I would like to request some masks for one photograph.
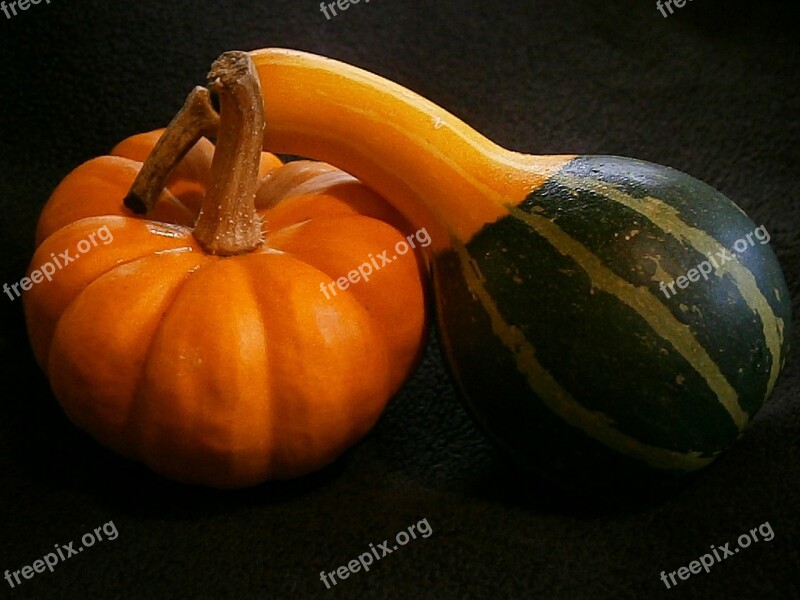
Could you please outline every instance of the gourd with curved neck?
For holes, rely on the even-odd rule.
[[[475,417],[496,443],[527,469],[563,476],[566,481],[610,491],[655,474],[692,472],[708,464],[734,442],[772,390],[788,351],[790,302],[785,280],[775,257],[754,223],[732,202],[711,187],[679,171],[638,160],[606,156],[532,156],[504,150],[434,103],[392,82],[344,63],[293,50],[265,49],[250,53],[261,82],[266,118],[264,149],[321,159],[350,172],[384,196],[415,225],[427,227],[433,240],[430,253],[442,345],[455,379]]]

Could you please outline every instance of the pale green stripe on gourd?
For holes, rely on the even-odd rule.
[[[706,257],[727,248],[717,240],[703,230],[693,227],[684,222],[676,209],[660,199],[649,196],[638,198],[626,193],[613,185],[599,180],[576,176],[561,172],[550,179],[572,190],[590,190],[612,201],[619,203],[643,216],[666,234],[670,235]],[[769,396],[773,388],[781,367],[781,348],[783,343],[784,323],[775,313],[759,288],[753,274],[734,257],[723,265],[716,267],[713,272],[718,277],[728,274],[732,278],[744,301],[759,318],[762,324],[765,343],[771,356],[770,376],[765,395]]]
[[[535,349],[519,328],[508,323],[504,318],[485,285],[485,279],[478,264],[470,256],[466,247],[459,242],[455,242],[455,251],[458,257],[463,277],[470,291],[478,300],[490,319],[493,334],[499,339],[512,355],[517,368],[525,377],[531,389],[551,411],[568,424],[582,431],[587,435],[625,455],[658,469],[689,471],[704,467],[714,459],[697,452],[682,453],[646,444],[624,433],[615,427],[614,420],[604,413],[590,410],[583,406],[549,374],[537,359]]]
[[[670,343],[680,354],[703,378],[716,395],[738,428],[742,429],[750,418],[738,403],[738,395],[721,372],[714,361],[697,341],[688,326],[678,321],[667,307],[646,288],[635,286],[617,275],[602,263],[600,259],[579,242],[565,233],[548,218],[529,213],[509,205],[509,211],[512,217],[524,222],[545,239],[561,254],[568,257],[581,267],[590,279],[593,287],[613,295],[640,315],[659,336]]]

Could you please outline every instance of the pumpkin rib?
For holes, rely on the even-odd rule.
[[[204,255],[205,260],[196,268],[187,272],[181,281],[176,287],[168,304],[163,307],[162,314],[143,353],[143,358],[139,374],[133,387],[131,408],[126,426],[130,432],[144,433],[145,429],[141,427],[136,427],[134,418],[142,413],[141,404],[146,400],[141,393],[146,375],[146,371],[150,360],[153,346],[166,322],[165,316],[170,312],[192,276],[199,272],[205,267],[217,262],[213,256]],[[137,436],[130,440],[137,456],[142,458],[147,465],[153,468],[143,447],[143,441],[141,436]]]
[[[136,254],[137,247],[132,245],[129,250],[133,256],[129,255],[115,263],[111,264],[106,268],[99,271],[91,280],[87,280],[71,289],[76,290],[71,299],[64,305],[53,326],[48,345],[48,356],[42,358],[42,366],[49,364],[49,347],[56,329],[63,315],[89,285],[101,277],[117,269],[147,256],[152,253],[152,249],[145,250],[143,254]],[[83,231],[71,224],[67,226],[74,230],[73,240],[85,239],[87,233],[96,231],[96,227],[87,228]],[[79,224],[84,221],[92,220],[96,222],[100,219],[106,225],[108,224],[107,217],[85,217],[74,224]],[[122,216],[114,216],[113,218],[123,219],[127,221],[134,221],[141,222],[141,220]],[[172,250],[187,251],[192,251],[191,246],[180,246]],[[47,237],[37,249],[38,252],[51,236]],[[66,228],[62,228],[51,234],[54,235]],[[118,229],[114,234],[119,235],[120,231]],[[55,250],[57,252],[63,245]],[[122,240],[116,239],[118,243]],[[49,373],[49,369],[44,370]]]
[[[294,223],[283,225],[279,229],[266,232],[269,241],[270,249],[280,250],[294,256],[295,252],[282,248],[281,242],[288,245],[295,241],[301,234],[302,228],[310,226],[324,226],[341,231],[348,231],[352,229],[361,229],[365,226],[383,229],[382,234],[387,234],[397,230],[390,225],[373,217],[355,213],[350,214],[346,214],[326,216],[319,218],[309,218]],[[312,262],[300,259],[303,263],[313,266],[328,278],[335,279],[347,274],[339,272],[330,274]],[[333,255],[344,258],[353,258],[348,256],[350,248],[346,247],[339,250],[341,246],[337,246],[335,255],[331,248],[326,248],[328,255]],[[351,270],[368,261],[370,252],[364,256],[360,256],[351,261],[352,266]],[[398,233],[398,238],[387,248],[383,248],[379,251],[393,252],[394,246],[404,238]],[[290,234],[281,236],[286,231]],[[317,258],[316,254],[309,258]],[[410,250],[405,254],[411,254]]]
[[[51,237],[67,227],[72,227],[85,221],[93,220],[96,223],[101,223],[106,224],[106,220],[110,218],[119,218],[131,221],[143,223],[146,225],[151,224],[161,228],[180,229],[180,233],[185,233],[191,235],[192,228],[178,223],[166,222],[153,219],[143,219],[139,217],[120,214],[109,214],[107,215],[88,215],[67,223],[51,232],[36,245],[36,250]],[[94,227],[86,230],[87,235],[97,231],[98,227]],[[75,238],[79,241],[84,238]]]
[[[264,407],[270,414],[274,414],[276,404],[275,399],[277,395],[275,384],[276,379],[273,375],[273,352],[271,352],[270,336],[268,335],[269,319],[262,317],[267,314],[265,304],[258,290],[265,283],[255,280],[250,269],[244,269],[246,279],[249,289],[249,293],[256,305],[261,318],[261,334],[263,341],[263,361],[267,375],[263,383],[264,392]],[[275,457],[274,452],[267,452],[265,471],[270,474],[275,473]],[[263,433],[267,444],[273,444],[275,440],[274,432],[267,430]],[[268,419],[266,423],[274,422],[274,419]],[[258,253],[266,256],[268,253]]]
[[[88,160],[71,171],[52,193],[41,214],[35,233],[36,246],[60,228],[86,218],[106,216],[119,216],[127,218],[138,218],[123,206],[123,200],[128,189],[142,168],[142,163],[122,156],[102,156]],[[189,227],[184,221],[193,222],[197,213],[186,204],[181,196],[174,194],[170,188],[163,188],[153,213],[149,214],[149,220],[174,224],[183,227]]]
[[[392,372],[389,362],[391,351],[371,313],[354,294],[343,294],[344,306],[330,305],[339,317],[348,321],[353,321],[353,310],[358,316],[356,322],[359,332],[358,340],[371,346],[362,348],[361,361],[368,364],[371,378],[380,382],[370,384],[374,391],[380,389],[382,393],[371,393],[370,398],[385,397],[381,406],[373,410],[366,425],[357,419],[348,418],[344,424],[329,423],[328,434],[332,425],[336,430],[336,445],[329,444],[324,454],[319,447],[312,454],[317,458],[312,470],[326,466],[364,435],[374,424],[393,391]],[[263,279],[257,279],[254,272],[260,268],[274,270],[274,265],[267,266],[267,262],[276,259],[297,265],[298,269],[294,278],[301,277],[307,281],[325,280],[326,276],[315,267],[287,251],[280,255],[265,253],[247,255],[245,262],[261,263],[260,267],[253,267],[248,272],[259,307],[267,315],[271,309],[265,302],[269,297],[263,286]],[[290,424],[279,418],[272,418],[273,429],[268,438],[277,441],[276,448],[282,451],[274,457],[271,468],[271,476],[280,479],[305,474],[296,472],[297,455],[288,460],[283,450],[292,445],[286,438],[292,431]],[[350,403],[335,407],[322,401],[323,394],[309,402],[292,404],[290,421],[296,423],[300,421],[315,427],[313,418],[298,419],[301,410],[305,410],[309,415],[319,410],[342,410],[350,414],[358,414],[363,407],[354,405],[351,397]],[[263,319],[265,346],[268,353],[282,337],[280,333],[281,320]],[[283,362],[273,359],[270,363],[271,380],[279,380]],[[287,404],[285,393],[272,396],[277,408],[286,411]],[[319,435],[314,435],[309,442],[319,444]],[[283,267],[281,272],[292,272],[288,265]],[[342,385],[342,381],[337,379],[329,385]],[[377,356],[384,357],[380,363],[374,361]],[[319,291],[314,284],[312,295]],[[382,381],[378,376],[383,369]],[[298,306],[308,306],[305,302]]]
[[[318,220],[311,219],[302,223],[302,227],[293,226],[281,240],[280,232],[270,237],[270,244],[274,248],[285,252],[320,272],[320,283],[327,285],[370,262],[369,255],[377,256],[385,250],[389,255],[391,263],[371,273],[369,282],[358,281],[345,291],[337,290],[337,294],[350,294],[365,308],[372,319],[380,324],[385,317],[397,318],[397,311],[391,308],[396,301],[396,297],[387,298],[376,294],[377,281],[384,281],[383,285],[391,285],[397,289],[397,294],[405,295],[408,281],[408,264],[397,265],[403,258],[414,262],[415,273],[424,272],[417,254],[410,249],[405,255],[391,257],[396,245],[406,239],[394,228],[382,221],[369,216],[347,214]],[[400,356],[404,356],[411,344],[407,335],[416,325],[406,323],[403,333],[396,333],[391,344],[389,339],[384,340],[397,352],[402,350]],[[425,308],[423,282],[419,279],[419,293],[407,297],[410,305],[418,306],[420,312],[411,312],[424,320]],[[362,232],[361,240],[355,242],[361,250],[354,252],[352,244],[345,246],[347,236],[346,231],[357,230]],[[393,391],[397,391],[405,378],[405,370],[399,363],[392,369],[395,373]],[[421,339],[412,345],[417,346],[423,343]],[[405,273],[398,272],[397,268],[404,268]]]
[[[257,210],[267,210],[284,201],[296,193],[297,188],[305,185],[309,182],[315,180],[318,175],[332,171],[336,168],[324,162],[300,160],[287,163],[279,170],[273,169],[261,178],[255,201]]]
[[[155,329],[149,342],[135,387],[132,405],[131,418],[127,423],[128,429],[136,434],[131,441],[137,458],[154,471],[165,475],[176,480],[191,484],[197,482],[191,477],[179,476],[174,472],[170,472],[169,467],[159,463],[148,448],[150,441],[148,437],[153,432],[153,426],[147,422],[149,418],[149,414],[153,409],[149,406],[143,409],[151,400],[150,396],[143,393],[143,389],[147,378],[147,372],[153,359],[153,347],[161,335],[166,322],[166,318],[162,318]],[[189,272],[171,299],[170,304],[164,312],[164,317],[171,312],[173,307],[180,297],[194,272]],[[193,433],[187,433],[187,437],[193,437]]]
[[[237,394],[235,389],[221,393],[215,385],[231,383],[229,378],[203,378],[210,394],[190,394],[173,380],[162,393],[184,396],[184,402],[165,412],[150,404],[139,404],[140,408],[135,414],[141,416],[141,422],[131,424],[139,433],[140,457],[153,470],[187,483],[202,483],[222,487],[240,487],[258,482],[267,477],[270,439],[262,435],[254,437],[248,429],[255,420],[269,422],[268,413],[258,411],[264,409],[259,395],[259,406],[253,405],[253,398]],[[188,276],[166,311],[149,347],[136,397],[144,399],[149,386],[154,385],[153,374],[163,370],[160,365],[169,363],[175,356],[172,346],[177,342],[171,334],[182,328],[182,317],[176,306],[186,307],[194,299],[184,297],[192,280]],[[235,276],[237,285],[231,288],[219,288],[209,293],[213,299],[221,289],[239,290],[233,299],[243,311],[242,294],[251,295],[246,307],[248,317],[258,319],[260,325],[264,320],[252,291],[241,292],[242,283],[249,287],[250,279],[247,269],[238,258],[219,260],[205,266],[225,269],[228,277]],[[238,344],[232,344],[229,350],[246,371],[268,372],[266,364],[253,359],[251,354],[242,355]],[[199,357],[215,353],[208,339],[190,337],[178,338],[177,343],[188,343],[198,349]],[[265,379],[257,381],[248,381],[248,387],[261,391]],[[200,459],[196,466],[191,466],[190,455]],[[215,403],[220,401],[227,405],[223,413]],[[212,337],[215,349],[223,347]],[[198,269],[191,274],[196,276],[203,269]],[[250,419],[242,417],[241,412],[250,415]],[[176,436],[176,423],[181,426]],[[254,323],[248,321],[248,331]],[[262,337],[260,344],[266,343]]]
[[[280,471],[279,457],[274,448],[281,448],[280,431],[276,434],[276,429],[280,429],[280,424],[274,416],[280,413],[280,403],[277,399],[280,395],[280,387],[275,384],[280,380],[276,375],[276,355],[275,344],[276,336],[270,334],[274,327],[270,318],[262,318],[262,326],[261,335],[263,339],[264,359],[266,366],[267,375],[265,383],[266,396],[264,401],[270,412],[271,418],[267,422],[267,429],[264,433],[265,437],[273,447],[270,452],[267,469],[270,477],[275,477],[276,473]],[[269,315],[269,309],[261,291],[264,285],[263,281],[257,278],[252,268],[246,268],[246,274],[251,294],[259,310],[261,315]],[[275,255],[271,253],[254,253],[250,255],[250,261],[269,260]],[[294,263],[303,263],[298,258],[288,253],[280,253]]]
[[[275,388],[273,384],[276,378],[272,376],[270,345],[269,339],[264,335],[266,324],[270,319],[264,317],[271,314],[266,312],[257,291],[258,287],[263,287],[263,282],[257,282],[253,277],[245,261],[238,257],[231,262],[240,273],[247,288],[246,294],[256,309],[252,315],[257,316],[260,326],[262,355],[258,362],[263,365],[264,376],[260,384],[264,393],[260,403],[262,414],[261,418],[266,426],[275,420],[269,417],[273,414],[274,408]],[[262,469],[266,474],[274,471],[274,458],[271,448],[275,438],[268,436],[264,430],[255,445],[249,446],[249,454],[263,463]],[[240,450],[233,441],[226,443],[227,454],[226,458],[231,466],[231,479],[240,481],[253,476],[247,474],[253,469],[247,469],[242,473],[242,463],[239,456]],[[243,437],[247,436],[247,431],[242,431],[243,420],[237,419],[226,429],[229,439],[234,440],[238,437]],[[244,403],[236,402],[240,411]],[[247,353],[248,360],[253,360],[252,354]]]
[[[63,317],[72,314],[75,310],[76,302],[81,301],[86,305],[80,308],[85,316],[87,310],[93,313],[100,312],[100,319],[104,315],[108,317],[110,305],[103,294],[90,298],[86,298],[85,294],[110,285],[109,280],[116,286],[119,280],[128,278],[129,274],[111,271],[106,273],[89,284],[81,294],[82,300],[77,300],[71,304],[69,309],[65,310],[53,335],[53,341],[48,361],[48,369],[55,374],[52,380],[56,390],[59,386],[57,374],[61,372],[53,367],[65,366],[62,362],[57,363],[56,360],[63,361],[64,357],[55,355],[56,349],[61,346],[56,342],[62,334],[67,336],[67,341],[75,336],[71,332],[63,330],[67,325],[76,326],[76,321],[65,321]],[[65,411],[72,421],[78,423],[96,439],[105,445],[110,446],[124,455],[134,457],[136,453],[129,443],[129,436],[119,435],[113,435],[114,427],[106,423],[105,427],[96,427],[92,425],[98,414],[74,399],[63,405]],[[162,271],[169,271],[172,257],[168,255],[150,254],[127,264],[127,268],[135,273],[143,267],[137,267],[136,263],[141,263],[157,261],[160,267],[164,264],[154,276],[159,281],[163,281]],[[135,409],[134,402],[137,385],[121,388],[130,390],[129,400],[125,409],[127,416],[115,429],[120,432],[127,430],[130,425],[129,418]],[[154,333],[161,327],[160,307],[145,309],[152,324]],[[191,262],[207,261],[207,257],[199,254],[194,254]],[[146,349],[140,351],[139,356],[143,365],[146,360]],[[173,286],[173,291],[179,289],[186,277],[184,275],[182,280]],[[136,374],[128,379],[135,382],[141,379],[141,374]],[[103,324],[93,319],[93,324],[103,328]],[[67,389],[74,389],[74,381]],[[98,297],[103,304],[98,306]],[[142,329],[138,328],[138,333],[142,334]],[[103,366],[113,366],[110,362]],[[185,256],[181,256],[182,261],[186,260]],[[187,277],[192,271],[186,271]],[[173,300],[167,300],[169,306]],[[80,311],[75,317],[80,318]],[[177,274],[176,279],[182,276]],[[69,368],[69,356],[67,365]],[[164,298],[163,294],[159,297]]]
[[[80,287],[80,289],[64,308],[63,314],[69,307],[87,287],[96,280],[105,275],[112,272],[117,269],[128,265],[153,254],[152,250],[147,250],[145,253],[137,256],[132,256],[112,265],[107,269],[100,272],[94,280],[88,282]],[[180,252],[194,251],[191,247],[185,246],[168,250],[160,250],[159,253]]]
[[[41,212],[35,233],[35,238],[37,247],[48,237],[66,225],[75,221],[73,214],[78,213],[81,219],[97,214],[87,215],[81,213],[96,205],[102,205],[104,214],[114,214],[104,207],[113,203],[107,197],[117,195],[108,193],[115,188],[124,189],[125,185],[121,180],[133,180],[141,165],[130,159],[123,157],[99,156],[84,162],[76,167],[65,176],[52,192]]]
[[[268,178],[262,181],[257,196],[257,208],[261,210],[267,210],[279,204],[287,201],[297,196],[309,195],[313,196],[325,192],[337,185],[345,183],[360,183],[354,177],[327,164],[310,161],[299,161],[288,165],[295,165],[301,163],[312,163],[308,165],[302,165],[281,178]]]
[[[291,193],[269,208],[259,208],[258,213],[266,223],[267,232],[276,230],[274,224],[278,223],[277,230],[293,223],[308,220],[315,220],[349,216],[361,216],[383,222],[406,235],[414,231],[405,217],[385,203],[374,192],[356,180],[347,180],[313,192]],[[318,177],[328,178],[329,172]]]

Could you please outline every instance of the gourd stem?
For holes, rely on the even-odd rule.
[[[136,214],[145,214],[152,210],[165,185],[172,170],[202,136],[214,137],[219,123],[219,116],[212,106],[208,89],[197,86],[188,96],[183,106],[173,119],[153,149],[136,178],[124,200],[124,205]]]
[[[212,65],[209,75],[209,87],[219,95],[220,120],[215,151],[211,167],[210,182],[193,235],[207,252],[219,255],[233,255],[255,250],[262,242],[261,222],[255,211],[255,197],[259,184],[259,169],[265,124],[260,82],[251,59],[246,52],[225,52]]]

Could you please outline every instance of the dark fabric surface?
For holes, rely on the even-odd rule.
[[[310,478],[235,493],[176,486],[103,449],[67,422],[29,352],[20,302],[1,298],[3,395],[0,405],[0,536],[0,571],[19,569],[112,520],[119,537],[100,543],[13,589],[0,579],[0,598],[654,598],[796,598],[800,593],[800,360],[793,353],[771,399],[735,448],[688,485],[646,503],[604,506],[569,501],[511,471],[475,428],[457,399],[435,344],[368,438],[333,466]],[[447,108],[502,145],[530,153],[607,153],[641,158],[683,170],[722,190],[770,232],[799,316],[800,241],[798,20],[785,4],[693,1],[664,19],[653,2],[554,0],[546,2],[361,2],[327,21],[314,1],[116,2],[51,0],[8,18],[0,12],[1,283],[19,281],[28,263],[37,215],[53,186],[78,163],[105,152],[121,138],[166,124],[193,85],[202,82],[212,60],[224,50],[284,45],[331,56],[368,69],[403,84]],[[775,539],[759,542],[667,591],[659,573],[675,570],[768,521]],[[319,578],[424,518],[433,530],[328,590]],[[800,328],[795,323],[793,346],[799,346]]]

